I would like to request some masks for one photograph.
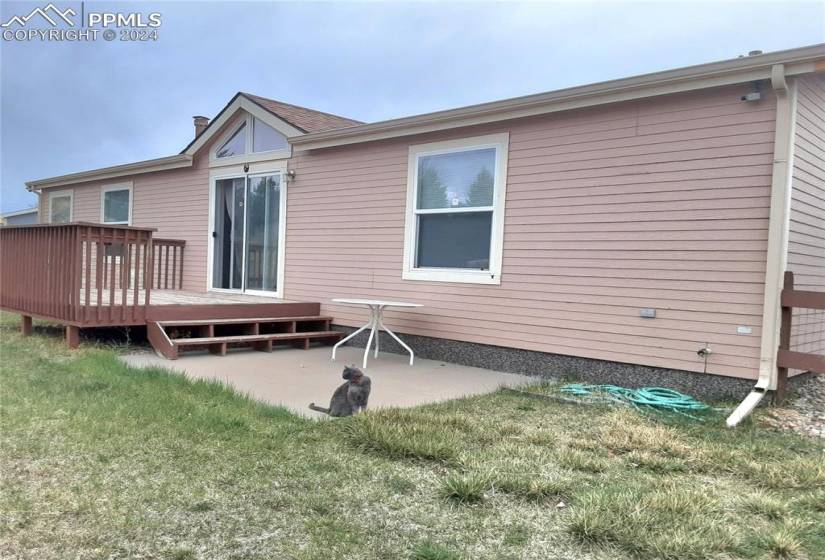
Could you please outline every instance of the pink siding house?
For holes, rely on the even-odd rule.
[[[763,390],[775,388],[780,327],[780,296],[784,271],[794,271],[798,289],[825,292],[825,46],[821,45],[697,66],[440,112],[367,124],[239,92],[215,119],[196,118],[197,136],[179,155],[29,182],[28,187],[40,194],[40,217],[43,222],[88,222],[156,228],[156,237],[186,240],[181,289],[192,293],[251,295],[291,301],[313,301],[343,329],[363,325],[364,315],[356,308],[331,303],[333,297],[401,299],[422,304],[422,308],[386,313],[387,326],[411,339],[420,355],[534,374],[564,374],[636,384],[666,381],[701,392],[743,394],[755,383]],[[824,311],[796,310],[792,349],[825,355]]]

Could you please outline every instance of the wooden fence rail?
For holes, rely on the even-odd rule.
[[[153,229],[88,223],[71,223],[0,227],[0,307],[29,317],[36,316],[59,321],[74,327],[71,331],[76,337],[76,327],[137,324],[145,322],[146,310],[151,301],[152,288],[180,289],[182,285],[183,255],[184,242],[175,240],[153,240]]]
[[[791,350],[791,335],[793,323],[793,308],[799,308],[818,310],[825,310],[825,292],[818,292],[798,290],[794,290],[794,274],[789,271],[784,274],[784,285],[781,295],[781,317],[780,340],[777,359],[778,374],[776,396],[776,402],[781,403],[784,399],[787,387],[788,369],[798,369],[818,373],[825,373],[825,355],[800,352]]]

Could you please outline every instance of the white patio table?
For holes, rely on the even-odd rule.
[[[374,334],[383,329],[404,348],[410,353],[410,365],[413,365],[414,355],[413,350],[406,344],[393,332],[383,324],[382,315],[384,309],[388,307],[409,308],[422,307],[422,304],[404,302],[364,299],[336,298],[332,302],[349,305],[366,306],[370,311],[370,318],[369,322],[334,345],[331,358],[334,362],[337,348],[366,329],[370,328],[370,334],[366,345],[362,367],[366,368],[370,347],[374,337],[375,341],[375,348],[374,357],[378,358],[379,346],[379,337]]]

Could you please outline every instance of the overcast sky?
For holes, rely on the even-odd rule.
[[[161,12],[162,21],[157,42],[3,42],[0,46],[0,166],[0,209],[7,212],[35,204],[35,197],[25,191],[24,181],[178,153],[193,135],[192,114],[215,115],[237,91],[241,90],[362,120],[374,121],[729,58],[757,49],[771,51],[825,42],[825,2],[630,3],[370,3],[149,2],[85,3],[85,11]],[[3,23],[16,14],[24,15],[43,3],[3,2],[0,11]],[[79,2],[53,2],[60,8],[73,7],[79,12]]]

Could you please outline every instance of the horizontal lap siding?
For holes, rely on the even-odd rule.
[[[388,312],[387,323],[400,332],[631,363],[703,371],[696,352],[706,341],[713,347],[708,372],[750,378],[757,376],[775,115],[773,98],[754,104],[739,102],[743,89],[734,87],[544,116],[415,137],[300,153],[290,162],[297,175],[289,190],[285,290],[288,299],[328,299],[342,296],[411,300],[425,305],[420,310]],[[405,281],[401,280],[408,149],[410,144],[506,131],[510,134],[503,265],[501,286]],[[358,327],[367,320],[362,309],[326,304],[324,312],[334,315],[337,323]],[[637,316],[641,307],[657,307],[657,319],[648,321]],[[737,335],[739,325],[753,327],[752,335]]]
[[[788,268],[795,273],[795,285],[797,289],[825,292],[825,76],[811,76],[798,81],[794,155],[792,203],[790,221]],[[792,349],[802,352],[825,355],[825,311],[795,309],[794,314],[791,345]]]
[[[183,289],[201,291],[206,289],[209,189],[207,155],[195,159],[194,167],[79,184],[69,187],[74,193],[73,221],[101,222],[101,192],[102,186],[132,181],[133,185],[132,225],[139,227],[149,227],[158,228],[153,237],[160,238],[182,239],[186,241],[184,256]],[[40,200],[45,200],[48,195],[46,190]]]
[[[133,182],[133,198],[132,225],[138,227],[150,227],[158,229],[153,237],[183,240],[187,242],[184,251],[183,290],[202,291],[207,290],[207,256],[210,231],[209,222],[209,152],[216,141],[220,139],[226,130],[236,125],[243,116],[239,115],[220,128],[195,157],[192,167],[123,177],[105,181],[96,181],[65,187],[74,191],[74,221],[100,222],[101,188],[106,185],[128,182]],[[47,204],[48,188],[41,197],[41,207]],[[173,253],[170,249],[170,267]],[[54,190],[64,190],[63,186]]]
[[[135,177],[135,203],[133,216],[135,225],[145,225],[158,228],[155,237],[185,240],[183,282],[183,290],[204,291],[207,286],[206,279],[209,226],[209,182],[208,155],[204,151],[195,161],[194,168]]]

